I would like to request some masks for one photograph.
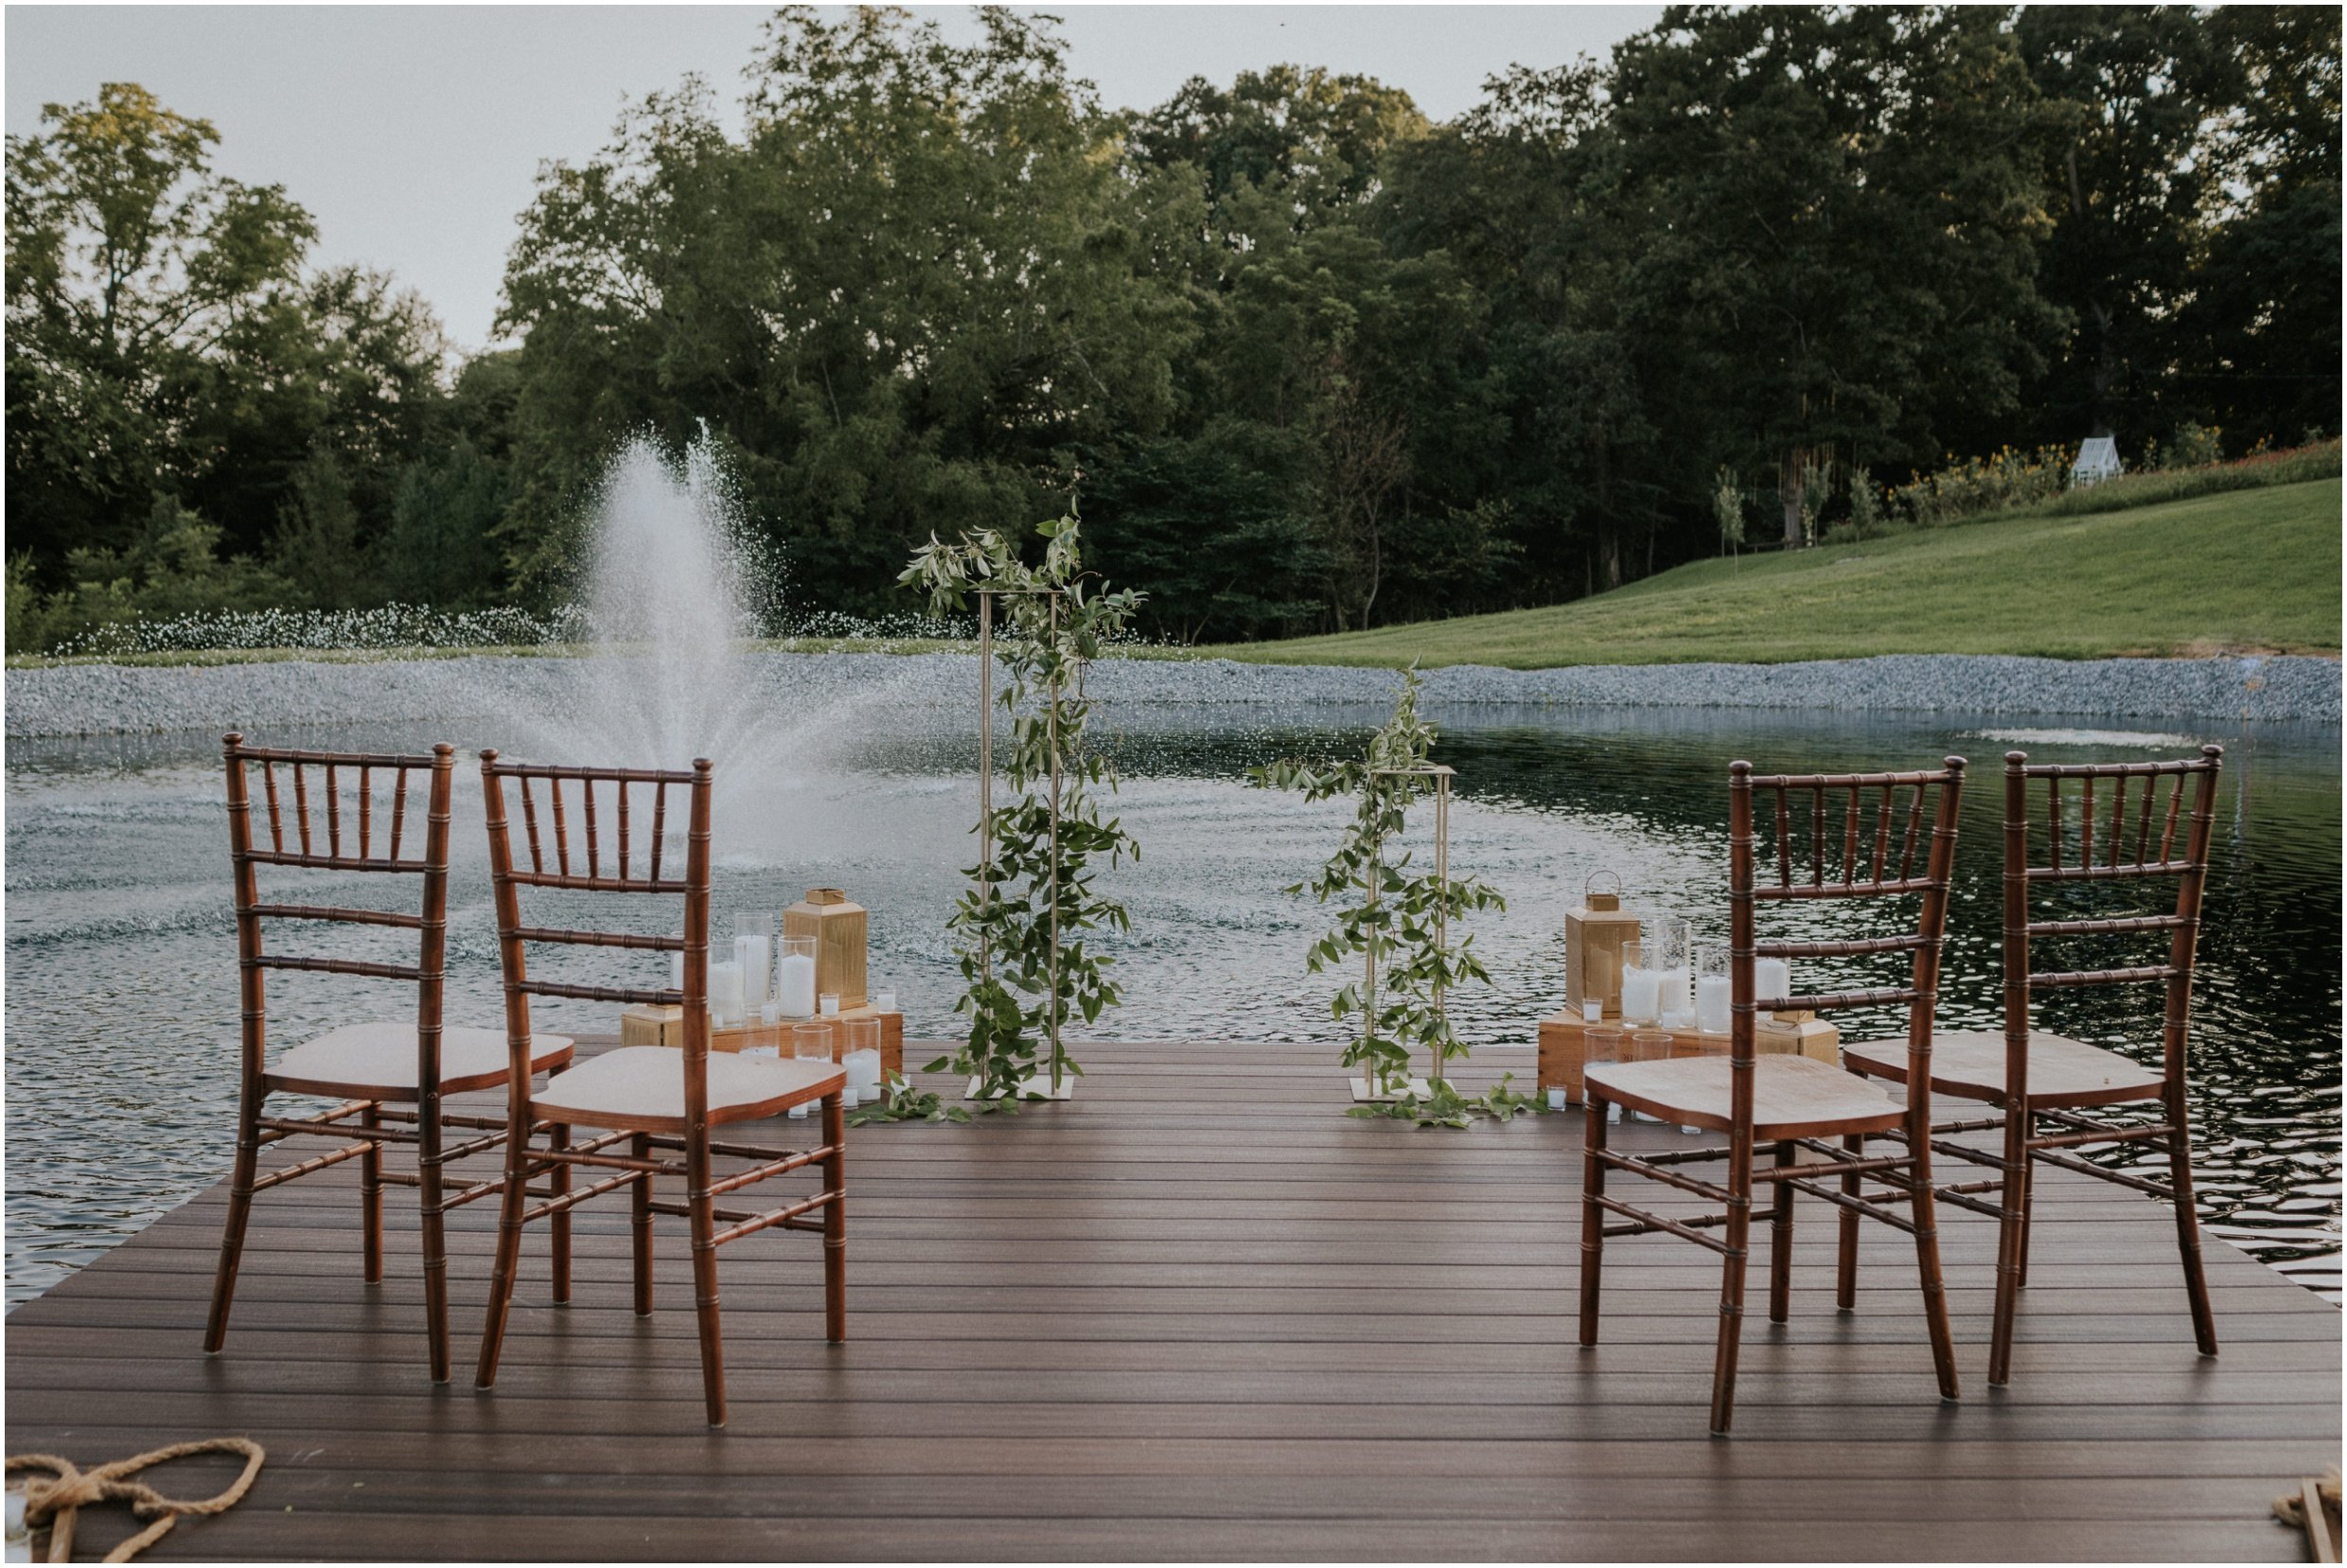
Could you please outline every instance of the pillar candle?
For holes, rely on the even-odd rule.
[[[1708,975],[1699,978],[1696,983],[1696,1013],[1699,1029],[1705,1032],[1718,1033],[1729,1031],[1731,1022],[1731,980],[1727,976]]]
[[[768,995],[771,971],[769,939],[763,935],[747,935],[734,938],[734,957],[742,974],[743,998],[746,1009],[754,1012],[761,1009]]]
[[[739,964],[731,960],[708,965],[708,1002],[710,1012],[720,1024],[731,1024],[744,1018],[742,974]]]
[[[1639,1021],[1650,1021],[1658,1015],[1660,995],[1658,972],[1629,965],[1622,972],[1622,1009],[1624,1018]]]
[[[812,1017],[815,1013],[817,999],[814,958],[803,954],[787,953],[779,963],[778,999],[784,1016],[795,1018]]]
[[[1785,997],[1791,995],[1790,963],[1784,959],[1759,958],[1754,963],[1756,999],[1762,1001]]]

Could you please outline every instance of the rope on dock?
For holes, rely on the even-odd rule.
[[[5,1460],[5,1471],[47,1471],[52,1478],[29,1478],[26,1484],[26,1523],[33,1530],[47,1525],[50,1535],[47,1562],[69,1562],[78,1513],[81,1507],[108,1501],[129,1502],[136,1515],[154,1522],[115,1548],[102,1559],[109,1563],[127,1562],[170,1531],[180,1516],[214,1517],[236,1505],[250,1489],[265,1460],[265,1450],[248,1437],[222,1436],[174,1444],[84,1471],[63,1458],[36,1453],[10,1456]],[[179,1458],[208,1453],[241,1453],[247,1461],[240,1476],[218,1496],[200,1502],[168,1499],[132,1476],[144,1470]]]

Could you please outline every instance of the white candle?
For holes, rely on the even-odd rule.
[[[806,1118],[809,1113],[809,1105],[803,1102],[792,1106],[787,1113],[789,1118],[794,1119]]]
[[[768,995],[771,970],[769,939],[763,935],[737,936],[734,941],[735,960],[741,970],[744,1002],[747,1010],[754,1011],[762,1007]]]
[[[842,1090],[842,1108],[849,1111],[859,1107],[861,1099],[858,1089],[852,1081]]]
[[[874,1001],[874,1008],[878,1013],[891,1013],[898,1011],[895,992],[891,990],[884,990],[876,993]]]
[[[1659,976],[1657,972],[1636,967],[1625,967],[1622,978],[1622,1013],[1626,1019],[1641,1022],[1653,1020],[1659,1013]]]
[[[1788,960],[1762,958],[1756,960],[1754,965],[1756,999],[1763,1002],[1789,996],[1791,993],[1790,965]]]
[[[1710,1033],[1728,1032],[1731,1022],[1731,981],[1729,976],[1706,975],[1698,978],[1696,985],[1696,1013],[1699,1030]]]
[[[877,1096],[880,1090],[881,1075],[880,1052],[876,1049],[861,1049],[848,1052],[842,1064],[847,1072],[849,1084],[858,1095],[869,1098]]]
[[[1658,1003],[1660,1012],[1665,1015],[1692,1012],[1692,969],[1684,963],[1676,967],[1656,972],[1658,987]]]
[[[837,1016],[840,1011],[840,1000],[838,994],[826,993],[821,995],[820,1014],[823,1016]]]
[[[1566,1097],[1564,1089],[1561,1087],[1552,1087],[1547,1092],[1547,1107],[1553,1112],[1560,1112],[1566,1108]]]
[[[1603,1016],[1603,1001],[1598,999],[1589,999],[1582,1002],[1582,1013],[1585,1023],[1601,1023]]]
[[[720,1025],[735,1022],[745,1017],[741,968],[736,962],[727,961],[708,965],[708,1002],[710,1011]]]
[[[681,991],[684,983],[684,961],[685,956],[682,951],[672,952],[672,988]]]
[[[816,1013],[815,960],[805,954],[786,953],[779,964],[778,995],[782,1015],[800,1019],[811,1016]]]

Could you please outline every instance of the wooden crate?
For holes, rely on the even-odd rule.
[[[622,1013],[621,1042],[622,1046],[653,1045],[682,1048],[682,1008],[677,1007],[633,1006]],[[747,1047],[774,1045],[785,1057],[791,1053],[791,1020],[770,1027],[758,1022],[711,1031],[710,1044],[713,1050],[736,1053]],[[880,1024],[879,1048],[884,1074],[903,1075],[904,1022],[902,1012],[882,1013],[867,1005],[846,1009],[837,1017],[820,1020],[836,1024],[857,1018],[875,1018]],[[844,1044],[843,1031],[834,1030],[835,1060]]]
[[[1544,1093],[1551,1087],[1563,1087],[1569,1103],[1582,1102],[1583,1032],[1588,1026],[1577,1012],[1562,1012],[1541,1020],[1538,1029],[1537,1087]],[[1762,1017],[1756,1028],[1756,1049],[1760,1053],[1799,1053],[1828,1064],[1839,1065],[1840,1031],[1834,1026],[1810,1016],[1795,1021]],[[1727,1053],[1729,1035],[1674,1031],[1673,1057]],[[1617,1020],[1607,1020],[1607,1027],[1622,1027]]]

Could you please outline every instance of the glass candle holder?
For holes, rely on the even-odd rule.
[[[1583,1030],[1584,1071],[1590,1066],[1620,1063],[1628,1059],[1626,1052],[1628,1030],[1615,1025],[1592,1025]],[[1617,1102],[1609,1106],[1608,1121],[1619,1123],[1623,1109]]]
[[[1692,1012],[1692,938],[1690,923],[1683,918],[1658,915],[1652,923],[1652,932],[1642,936],[1643,966],[1657,976],[1658,1002],[1656,1016]]]
[[[745,1012],[756,1015],[771,995],[774,919],[770,913],[738,910],[733,916],[733,960],[740,969]]]
[[[790,1030],[793,1058],[800,1060],[829,1062],[834,1061],[833,1026],[821,1022],[800,1022]]]
[[[1630,1031],[1626,1047],[1627,1060],[1639,1063],[1668,1060],[1670,1056],[1674,1040],[1674,1034],[1667,1030],[1642,1029]],[[1661,1119],[1643,1113],[1634,1113],[1635,1119],[1650,1122],[1659,1122]]]
[[[783,1016],[795,1019],[813,1017],[817,1013],[816,968],[817,939],[810,936],[785,936],[779,943],[780,957],[776,965],[776,997]]]
[[[819,1015],[825,1017],[838,1016],[840,1011],[840,995],[835,993],[822,993],[819,998]]]
[[[1732,1021],[1732,983],[1729,949],[1723,944],[1705,944],[1695,951],[1695,1013],[1697,1028],[1705,1033],[1727,1033]]]
[[[737,963],[730,960],[709,964],[707,968],[707,1004],[709,1013],[719,1027],[731,1027],[743,1021],[746,1016],[741,970]]]
[[[1623,946],[1620,983],[1620,1011],[1625,1023],[1650,1023],[1660,1014],[1660,993],[1658,977],[1644,964],[1644,943],[1633,940]]]
[[[864,1099],[876,1099],[880,1093],[882,1075],[880,1046],[880,1027],[877,1017],[869,1017],[847,1019],[840,1027],[845,1044],[839,1060],[847,1069],[850,1087]]]
[[[896,995],[893,989],[881,989],[874,992],[872,1005],[876,1012],[883,1013],[892,1013],[899,1011]]]

